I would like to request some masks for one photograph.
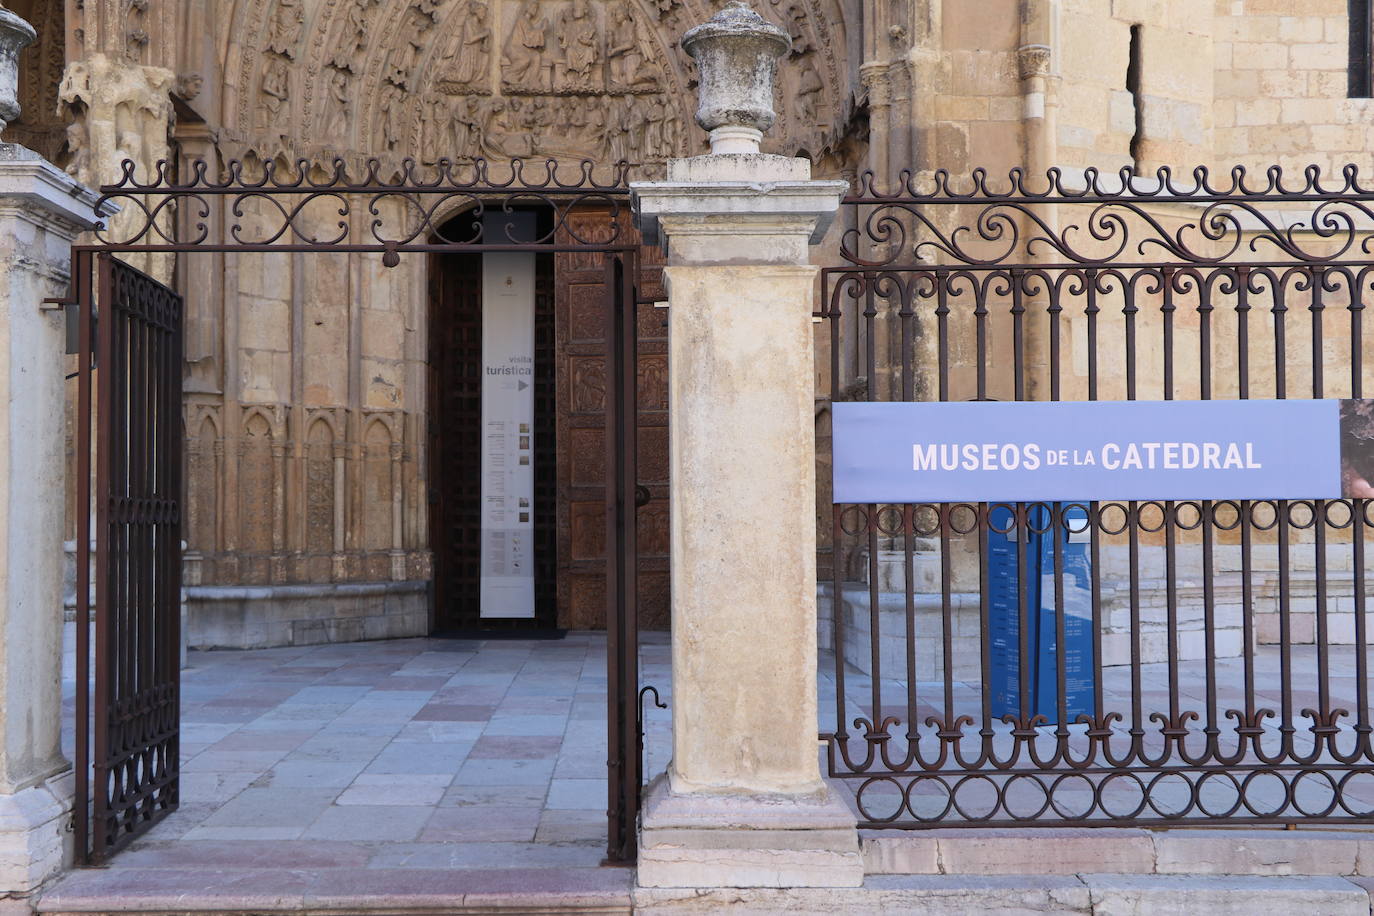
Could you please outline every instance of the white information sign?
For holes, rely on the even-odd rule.
[[[533,445],[534,403],[535,255],[523,253],[489,253],[483,255],[483,348],[481,501],[482,511],[480,612],[482,618],[534,618],[535,612],[533,537],[534,489]]]

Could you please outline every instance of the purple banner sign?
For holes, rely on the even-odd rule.
[[[1300,400],[1231,400],[1223,401],[872,403],[835,403],[833,410],[834,501],[840,503],[964,502],[1239,499],[1300,499],[1374,496],[1374,401]]]

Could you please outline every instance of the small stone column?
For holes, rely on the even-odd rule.
[[[0,142],[0,900],[27,895],[72,862],[70,819],[73,801],[71,766],[60,750],[63,607],[63,560],[65,341],[63,310],[44,304],[44,298],[66,295],[70,269],[70,246],[78,233],[95,225],[97,196],[28,148]],[[12,95],[17,52],[34,34],[22,20],[0,6],[0,129],[18,114]]]
[[[642,231],[667,243],[670,341],[673,760],[647,791],[641,822],[638,880],[645,887],[857,886],[864,879],[854,815],[821,778],[817,732],[813,314],[818,268],[809,265],[809,244],[820,240],[847,187],[844,182],[812,181],[809,161],[758,153],[762,132],[771,126],[774,68],[790,39],[738,2],[684,37],[683,46],[698,62],[702,85],[698,123],[711,132],[713,154],[669,163],[667,181],[632,185]]]

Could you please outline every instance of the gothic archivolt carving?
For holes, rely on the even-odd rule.
[[[237,155],[251,149],[262,155],[412,157],[423,162],[474,157],[546,156],[653,162],[701,150],[705,139],[692,125],[692,71],[676,44],[682,28],[714,12],[707,0],[240,0],[241,22],[248,30],[236,75],[238,120],[224,134]],[[838,8],[824,15],[813,0],[774,0],[764,12],[792,34],[795,49],[783,72],[782,115],[770,146],[783,152],[824,149],[845,117],[839,91],[842,69],[834,51],[845,44]]]

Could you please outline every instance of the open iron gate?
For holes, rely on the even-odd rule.
[[[179,294],[106,252],[95,256],[97,310],[81,309],[78,447],[78,519],[90,519],[91,406],[94,375],[95,467],[95,635],[93,704],[90,689],[89,536],[77,538],[77,788],[76,847],[93,862],[101,862],[177,808],[179,799],[179,714],[182,426],[181,421],[183,300]],[[76,259],[81,304],[89,306],[90,256]]]
[[[76,518],[95,521],[89,533],[78,522],[77,551],[76,842],[78,859],[96,865],[156,824],[178,806],[182,455],[181,388],[184,303],[178,294],[115,257],[143,254],[264,253],[380,254],[383,266],[395,267],[403,253],[475,253],[503,251],[600,255],[605,266],[607,360],[606,425],[608,862],[634,862],[642,767],[639,699],[636,510],[644,501],[637,483],[637,318],[640,239],[632,224],[626,163],[618,164],[604,181],[591,161],[563,173],[552,160],[531,168],[520,159],[497,164],[478,159],[460,165],[443,159],[427,174],[408,159],[386,177],[381,163],[370,159],[355,179],[341,159],[324,166],[301,161],[291,169],[229,161],[215,177],[204,162],[190,162],[184,180],[166,163],[144,184],[126,160],[121,183],[101,187],[103,199],[123,211],[120,226],[97,228],[95,243],[73,247],[73,298],[79,325]],[[532,206],[552,210],[553,230],[539,238],[487,237],[482,215]],[[609,213],[608,231],[580,237],[568,218],[581,207]],[[454,213],[467,214],[457,238],[443,233]],[[90,621],[95,612],[94,681],[91,677]],[[328,215],[324,239],[310,219]],[[95,608],[91,608],[90,567],[95,566]],[[242,218],[253,211],[263,218],[256,225]]]

